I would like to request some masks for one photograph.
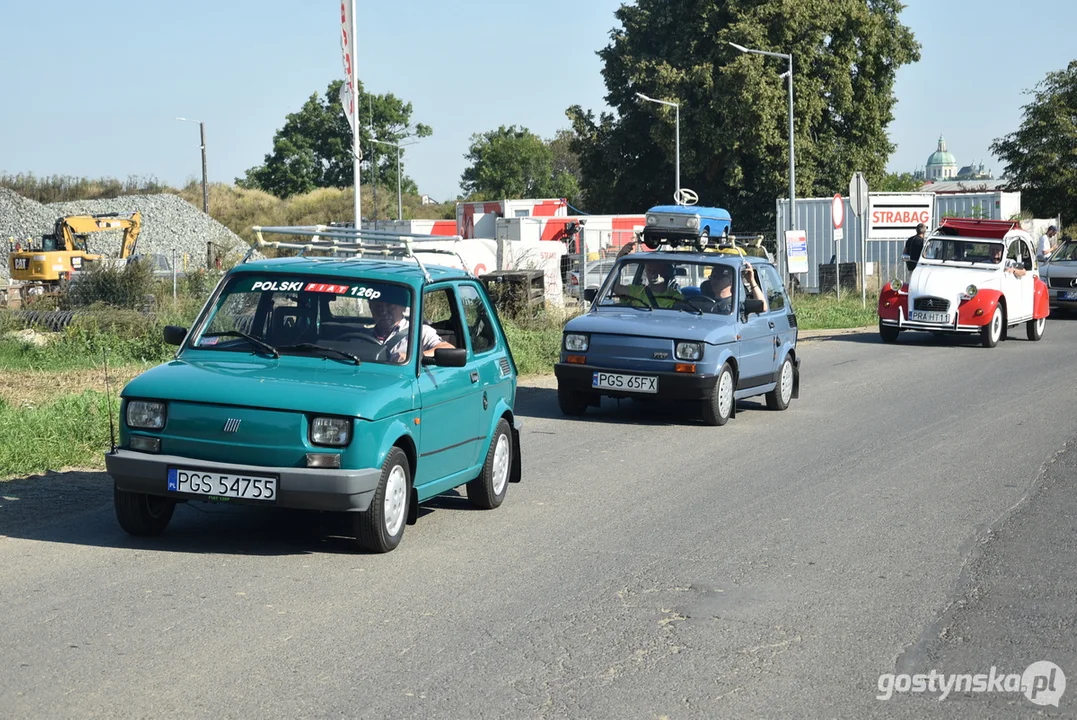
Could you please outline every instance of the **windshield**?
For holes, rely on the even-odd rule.
[[[608,278],[601,294],[597,299],[598,307],[632,307],[646,312],[658,309],[670,309],[699,314],[731,315],[737,299],[736,266],[725,262],[678,261],[639,259],[624,262],[614,268],[612,276]]]
[[[1077,260],[1077,243],[1069,241],[1062,244],[1050,257],[1051,262],[1066,261],[1073,261]]]
[[[275,354],[312,355],[354,363],[365,362],[405,364],[411,357],[408,319],[412,314],[414,295],[408,286],[378,281],[364,281],[351,278],[306,277],[278,275],[238,274],[230,279],[202,322],[192,333],[190,347],[206,350]]]
[[[946,262],[950,261],[989,264],[997,264],[1003,260],[1004,248],[1003,243],[978,240],[934,238],[925,243],[922,254],[922,259],[935,260]]]

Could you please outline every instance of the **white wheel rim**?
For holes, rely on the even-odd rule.
[[[1036,334],[1042,334],[1045,324],[1045,318],[1041,318],[1036,321]]]
[[[404,520],[404,513],[406,502],[407,483],[405,471],[400,465],[396,465],[392,469],[387,480],[384,502],[384,514],[386,531],[391,536],[395,536],[399,530]]]
[[[510,461],[510,451],[508,439],[506,435],[502,434],[498,437],[494,452],[493,463],[492,489],[495,495],[500,495],[504,488],[508,478]]]
[[[729,415],[733,398],[732,381],[731,374],[726,372],[720,377],[718,398],[719,404],[719,411],[724,418]]]
[[[787,404],[791,397],[792,391],[793,370],[790,362],[787,359],[783,365],[780,381],[781,387],[781,398],[783,403]]]
[[[992,321],[991,335],[993,340],[997,340],[1000,335],[1001,331],[1002,316],[1000,308],[996,308]]]

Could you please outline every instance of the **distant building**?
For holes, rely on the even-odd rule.
[[[425,194],[421,196],[421,204],[425,206],[428,205],[434,205],[439,204],[428,195]]]
[[[983,180],[990,180],[994,179],[991,173],[985,170],[985,165],[981,162],[978,166],[972,165],[962,167],[958,172],[955,179],[964,181]]]
[[[947,149],[944,137],[940,136],[938,143],[937,150],[929,156],[926,166],[925,173],[927,181],[949,180],[956,179],[958,172],[958,166],[955,157]]]

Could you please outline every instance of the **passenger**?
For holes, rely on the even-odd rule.
[[[711,275],[701,286],[701,294],[716,300],[715,311],[722,314],[731,314],[733,307],[733,268],[726,265],[717,265],[712,267]],[[744,262],[742,268],[741,277],[746,296],[763,301],[764,305],[763,312],[767,312],[768,304],[759,284],[755,271],[750,262]]]
[[[373,328],[366,331],[382,346],[394,338],[388,359],[395,363],[403,363],[408,355],[409,323],[405,316],[405,306],[390,300],[371,300],[369,304],[372,315],[376,322]],[[441,348],[454,348],[451,344],[444,341],[433,327],[425,323],[422,325],[421,342],[422,355],[429,357],[433,355],[435,350]]]

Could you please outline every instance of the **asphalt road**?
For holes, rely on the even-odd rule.
[[[551,381],[520,390],[525,474],[496,512],[471,511],[462,497],[445,497],[427,507],[394,553],[358,555],[318,517],[213,506],[180,508],[165,537],[143,542],[123,535],[113,518],[109,480],[100,473],[74,473],[0,484],[0,710],[4,717],[277,717],[466,718],[955,717],[1076,716],[1077,688],[1062,696],[1059,707],[1035,705],[1019,693],[955,693],[943,700],[905,692],[878,700],[880,675],[891,672],[1020,673],[1033,661],[1053,660],[1077,683],[1073,549],[1077,542],[1076,457],[1065,445],[1077,436],[1072,367],[1077,321],[1051,319],[1041,343],[1012,339],[992,350],[916,334],[884,347],[873,333],[804,342],[802,396],[783,414],[747,400],[727,427],[708,428],[671,413],[611,402],[579,421],[559,417]]]

